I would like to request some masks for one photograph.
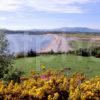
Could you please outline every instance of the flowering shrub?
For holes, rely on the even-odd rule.
[[[51,71],[46,71],[40,74],[36,74],[33,70],[31,76],[26,78],[24,77],[21,78],[21,82],[19,83],[14,83],[12,80],[8,85],[4,85],[2,81],[0,83],[0,100],[99,100],[100,98],[100,77],[97,77],[93,79],[87,80],[86,80],[85,76],[79,73],[77,73],[71,76],[65,76],[61,73],[58,70],[57,72]]]
[[[79,85],[81,86],[76,86],[78,87],[74,89],[74,90],[70,95],[71,100],[75,99],[76,100],[100,100],[100,77],[96,77],[96,78],[91,79],[84,82]]]

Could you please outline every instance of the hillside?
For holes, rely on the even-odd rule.
[[[85,27],[63,27],[63,28],[49,29],[38,29],[24,30],[14,30],[4,29],[0,29],[0,32],[3,32],[9,34],[32,34],[36,35],[41,34],[48,34],[49,33],[54,34],[58,34],[62,32],[65,33],[78,33],[91,34],[95,34],[93,33],[98,34],[100,33],[100,30],[98,29],[93,29]]]

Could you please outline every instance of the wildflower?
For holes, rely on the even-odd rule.
[[[41,68],[43,70],[47,69],[46,68],[46,66],[42,65]]]

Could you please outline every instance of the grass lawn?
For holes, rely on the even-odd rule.
[[[46,66],[46,69],[52,69],[57,70],[65,68],[65,67],[70,68],[71,68],[71,73],[78,72],[84,72],[87,76],[92,77],[97,75],[100,76],[100,60],[99,58],[89,57],[84,57],[72,55],[60,54],[62,55],[43,55],[35,57],[29,58],[24,58],[16,59],[14,62],[14,66],[25,72],[25,75],[29,75],[29,72],[33,70],[37,71],[41,71],[41,67],[39,66],[44,65]]]

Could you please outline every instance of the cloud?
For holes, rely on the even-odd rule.
[[[67,13],[81,13],[85,11],[86,10],[82,8],[81,5],[84,4],[91,2],[93,2],[93,0],[0,0],[0,11],[15,11],[19,9],[20,11],[22,8],[25,9],[29,7],[33,10],[41,11],[46,12],[52,12]],[[94,0],[97,1],[99,0]]]
[[[81,8],[74,5],[70,5],[67,1],[66,3],[65,0],[61,1],[55,0],[32,0],[34,1],[30,1],[28,6],[32,7],[34,9],[39,11],[50,12],[54,12],[67,13],[80,13],[83,11],[80,9]]]
[[[100,29],[100,24],[94,23],[92,23],[85,26],[96,29]]]
[[[0,21],[2,21],[6,20],[6,17],[0,16]]]
[[[92,1],[90,0],[51,0],[52,1],[59,4],[69,4],[80,3],[81,4],[86,3]],[[49,1],[49,0],[48,0],[48,1]]]
[[[22,1],[24,0],[0,0],[0,11],[15,11],[15,10],[20,8],[23,2]]]
[[[47,12],[53,12],[68,13],[81,13],[85,11],[79,6],[75,4],[77,3],[78,4],[84,4],[89,2],[92,0],[29,0],[31,1],[27,2],[29,6],[33,7],[35,10]]]

